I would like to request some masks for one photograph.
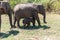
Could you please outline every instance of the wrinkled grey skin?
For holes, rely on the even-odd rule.
[[[21,26],[19,24],[19,20],[22,18],[26,18],[33,17],[34,20],[38,20],[37,21],[40,26],[39,16],[38,18],[38,13],[41,13],[43,15],[44,19],[43,18],[44,22],[45,23],[46,23],[45,18],[46,14],[45,16],[45,10],[43,5],[30,4],[29,3],[27,4],[17,4],[14,8],[14,19],[15,17],[14,22],[14,27],[16,22],[16,20],[18,25],[16,26]],[[35,22],[32,23],[35,24]]]
[[[0,30],[1,28],[1,15],[3,14],[7,14],[9,17],[10,25],[12,29],[12,11],[9,3],[8,2],[0,1]]]
[[[27,27],[30,26],[30,22],[34,23],[32,22],[34,21],[33,18],[24,18],[23,23],[25,27],[27,23]]]

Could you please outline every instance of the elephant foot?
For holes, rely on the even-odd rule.
[[[33,26],[35,26],[34,24]]]
[[[45,20],[44,23],[47,23]]]
[[[12,30],[18,27],[15,26],[12,26],[10,29]]]
[[[19,25],[18,28],[21,28]]]
[[[40,25],[39,25],[40,27],[42,26]]]
[[[17,27],[13,25],[11,28],[17,28]]]

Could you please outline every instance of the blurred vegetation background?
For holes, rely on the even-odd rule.
[[[14,6],[19,3],[30,3],[41,4],[45,6],[46,11],[50,12],[53,11],[59,11],[60,9],[60,0],[9,0],[9,2],[12,8],[12,10]]]

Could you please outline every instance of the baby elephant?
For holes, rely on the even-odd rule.
[[[34,23],[32,22],[34,21],[33,18],[24,18],[23,22],[24,26],[27,26],[25,25],[30,26],[30,22]]]

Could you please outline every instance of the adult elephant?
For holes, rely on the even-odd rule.
[[[37,19],[37,21],[40,26],[39,16],[38,18],[38,13],[41,13],[44,17],[43,21],[44,19],[44,23],[46,23],[45,19],[46,13],[45,15],[45,10],[43,5],[39,5],[33,4],[27,3],[29,4],[17,4],[14,8],[14,19],[15,17],[14,22],[14,27],[17,20],[18,27],[19,25],[20,27],[19,22],[19,20],[22,18],[26,18],[33,17],[36,21]],[[34,22],[33,24],[35,24]]]
[[[0,1],[0,31],[1,29],[1,15],[3,14],[7,14],[9,17],[10,25],[12,29],[12,11],[9,3],[8,2]]]

